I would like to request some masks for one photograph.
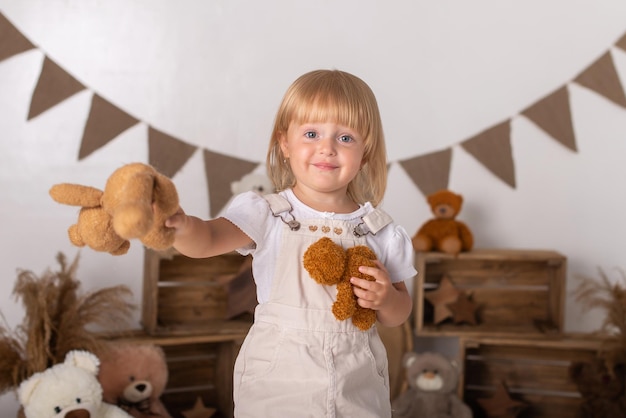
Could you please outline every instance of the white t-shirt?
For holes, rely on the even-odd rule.
[[[268,302],[273,278],[275,274],[275,263],[281,244],[283,225],[281,218],[273,215],[267,201],[257,193],[251,191],[237,195],[222,216],[234,224],[250,237],[255,244],[248,247],[236,250],[243,255],[253,254],[253,272],[257,288],[258,303]],[[371,248],[389,272],[392,284],[410,279],[417,273],[414,267],[414,253],[410,238],[404,228],[392,223],[375,234],[366,234],[367,246]],[[327,212],[319,212],[305,205],[299,201],[290,188],[278,193],[289,201],[292,207],[292,215],[296,220],[322,218],[346,221],[357,225],[362,222],[361,218],[374,210],[373,206],[369,202],[362,205],[356,211],[346,214],[338,214]]]

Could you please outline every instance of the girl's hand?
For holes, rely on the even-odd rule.
[[[404,282],[395,283],[391,283],[388,271],[380,261],[375,260],[376,267],[360,266],[359,271],[374,278],[374,281],[352,277],[353,291],[357,298],[357,302],[360,307],[374,309],[377,313],[377,319],[382,325],[390,327],[399,326],[407,320],[412,310],[412,301]]]
[[[176,229],[177,233],[181,230],[184,229],[187,224],[187,217],[183,209],[179,207],[179,208],[175,214],[166,219],[165,224],[166,227]]]
[[[364,274],[373,277],[376,281],[371,281],[354,277],[350,278],[353,285],[354,293],[357,298],[357,302],[361,307],[375,310],[379,310],[391,302],[393,292],[395,291],[389,277],[388,271],[379,260],[373,260],[377,267],[360,266],[359,271]]]

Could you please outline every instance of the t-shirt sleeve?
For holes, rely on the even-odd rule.
[[[251,238],[254,244],[236,250],[241,254],[245,255],[253,253],[257,246],[263,239],[266,234],[268,226],[268,220],[271,216],[269,205],[265,199],[257,193],[252,191],[248,191],[234,197],[231,203],[221,216],[231,222],[235,225]]]
[[[385,249],[386,259],[385,266],[389,272],[392,283],[402,282],[413,278],[417,273],[414,264],[414,250],[408,234],[402,226],[394,225],[392,233]]]

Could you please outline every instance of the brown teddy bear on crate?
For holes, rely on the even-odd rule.
[[[373,309],[364,308],[358,305],[350,280],[351,276],[374,281],[373,277],[365,275],[358,270],[359,266],[375,266],[376,256],[372,250],[365,246],[355,246],[345,250],[329,238],[325,237],[312,244],[305,252],[303,259],[305,269],[316,282],[325,285],[337,285],[337,296],[331,310],[338,320],[344,320],[351,318],[355,326],[362,330],[368,330],[376,321],[376,313]]]
[[[130,246],[130,239],[138,238],[145,246],[157,250],[165,250],[173,245],[175,229],[164,227],[164,221],[178,210],[179,204],[177,191],[170,179],[159,173],[151,166],[141,163],[132,163],[123,166],[112,173],[103,190],[83,185],[64,183],[54,185],[49,192],[52,198],[59,203],[81,207],[77,223],[71,226],[68,231],[70,240],[74,245],[81,247],[86,245],[97,251],[108,252],[114,255],[126,254]]]
[[[444,189],[436,192],[426,198],[435,217],[422,225],[412,239],[412,243],[415,250],[419,252],[438,251],[455,255],[463,251],[470,251],[473,246],[473,236],[467,225],[462,222],[455,219],[460,212],[464,197],[449,190]]]
[[[456,394],[456,388],[458,381],[458,373],[455,364],[439,353],[431,352],[418,353],[414,352],[405,353],[403,363],[409,388],[392,401],[392,418],[430,417],[437,418],[470,418],[474,415],[471,410]]]
[[[598,418],[621,417],[626,416],[626,365],[622,363],[609,368],[604,360],[598,358],[594,361],[583,361],[573,362],[569,368],[569,374],[571,381],[575,383],[581,395],[582,399],[577,416],[581,418]]]
[[[163,350],[157,345],[149,343],[111,342],[97,355],[100,359],[100,371],[98,375],[98,379],[102,387],[104,401],[117,406],[136,418],[147,418],[152,417],[171,418],[161,399],[169,377],[168,368]]]

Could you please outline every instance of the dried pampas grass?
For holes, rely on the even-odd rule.
[[[605,352],[607,362],[611,365],[626,363],[626,273],[618,268],[619,278],[613,283],[602,269],[599,269],[599,278],[581,277],[581,281],[575,292],[576,301],[580,302],[586,310],[601,309],[606,313],[600,331],[608,337]]]
[[[0,394],[17,386],[24,380],[33,374],[44,370],[55,364],[62,362],[68,351],[79,349],[97,352],[104,340],[100,338],[93,328],[98,327],[106,331],[119,330],[127,326],[135,306],[128,301],[132,298],[132,293],[128,287],[122,285],[102,289],[82,295],[78,293],[80,282],[75,278],[78,262],[78,255],[69,266],[64,255],[60,252],[56,257],[60,267],[59,271],[47,271],[40,277],[29,271],[20,271],[13,292],[16,299],[21,300],[25,310],[25,315],[21,325],[12,331],[0,323]]]

